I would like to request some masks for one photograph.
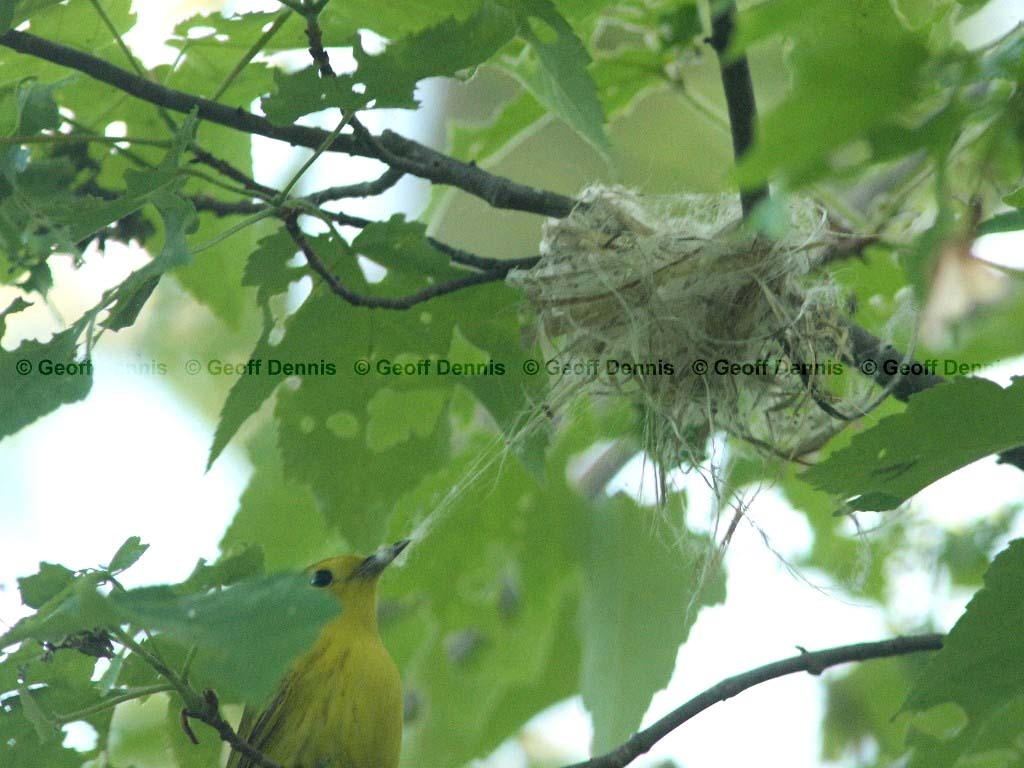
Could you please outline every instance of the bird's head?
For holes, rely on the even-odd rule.
[[[340,556],[326,559],[308,567],[312,587],[329,590],[341,601],[343,614],[376,626],[376,585],[379,577],[385,569],[411,543],[408,538],[384,547],[368,557],[350,556]]]

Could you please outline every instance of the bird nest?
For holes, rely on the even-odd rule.
[[[507,282],[523,289],[550,357],[546,362],[552,381],[546,405],[554,411],[581,395],[604,394],[633,397],[645,412],[646,449],[664,467],[702,455],[710,433],[723,430],[767,451],[789,457],[803,453],[832,428],[839,413],[833,405],[844,399],[836,383],[849,345],[838,321],[841,292],[816,268],[838,241],[822,208],[807,199],[788,200],[783,233],[770,238],[742,225],[740,205],[734,196],[686,194],[650,197],[618,186],[591,186],[584,190],[570,216],[545,224],[539,263],[531,269],[511,271]]]

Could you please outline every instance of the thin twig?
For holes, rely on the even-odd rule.
[[[226,161],[217,157],[210,152],[193,143],[190,150],[197,160],[207,165],[249,189],[268,199],[272,198],[278,194],[277,190],[260,183],[244,172],[236,168]]]
[[[329,57],[323,46],[322,37],[322,31],[314,15],[309,13],[306,17],[306,35],[309,46],[308,50],[322,78],[335,77],[335,73],[331,65]]]
[[[45,133],[29,135],[20,135],[0,137],[0,146],[36,144],[53,144],[100,143],[115,144],[122,143],[164,147],[170,147],[172,142],[168,140],[160,140],[125,136],[123,137],[75,133]]]
[[[203,692],[203,705],[199,708],[182,710],[183,727],[187,727],[187,718],[197,718],[217,731],[222,741],[228,743],[234,751],[243,754],[261,768],[282,768],[279,764],[268,758],[260,751],[241,738],[220,713],[218,700],[216,695],[212,690],[208,689]]]
[[[198,118],[250,134],[258,135],[313,149],[319,148],[330,133],[321,129],[293,124],[277,125],[240,107],[233,109],[222,104],[160,85],[78,50],[23,32],[9,30],[0,36],[0,45],[82,72],[141,100],[187,114],[195,110]],[[576,203],[569,197],[545,190],[536,189],[490,173],[475,165],[459,161],[411,140],[386,131],[378,142],[400,161],[398,168],[436,183],[455,186],[498,207],[558,217],[567,216]],[[333,140],[327,151],[381,159],[376,147],[344,133]]]
[[[459,291],[472,286],[503,280],[512,267],[471,273],[459,278],[429,286],[417,292],[401,297],[375,297],[357,293],[347,288],[319,257],[298,225],[296,215],[292,214],[285,218],[286,229],[305,257],[310,268],[320,276],[332,292],[353,306],[394,310],[404,310],[434,298]]]
[[[352,184],[330,187],[308,195],[307,199],[312,203],[319,206],[326,201],[345,198],[368,197],[379,195],[392,187],[405,175],[404,171],[389,167],[381,176],[376,179]]]
[[[723,680],[690,700],[648,728],[638,732],[623,744],[607,754],[573,765],[567,768],[622,768],[650,750],[652,746],[681,725],[707,709],[761,683],[797,672],[808,672],[816,676],[829,667],[847,663],[941,649],[944,636],[939,633],[915,636],[902,636],[883,641],[854,644],[811,652],[802,651],[799,655],[765,665]]]
[[[448,256],[455,263],[483,270],[492,270],[503,269],[507,272],[512,269],[529,269],[535,266],[540,261],[540,256],[536,256],[506,259],[482,257],[467,251],[452,246],[431,236],[427,236],[427,241],[436,249]]]

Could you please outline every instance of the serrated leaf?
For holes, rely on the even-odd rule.
[[[262,576],[264,572],[264,561],[262,549],[257,546],[247,546],[238,550],[227,552],[213,564],[208,564],[204,559],[200,559],[190,575],[184,582],[174,586],[174,590],[181,594],[190,594],[207,591],[216,587],[228,586],[245,579]]]
[[[135,564],[139,559],[148,549],[150,544],[142,544],[140,536],[132,536],[125,540],[112,558],[107,568],[108,571],[115,574],[123,571]]]
[[[466,273],[451,266],[449,257],[434,248],[426,239],[426,226],[419,222],[407,221],[403,214],[395,214],[387,221],[373,222],[362,229],[352,242],[351,246],[353,251],[388,269],[441,279],[448,279]]]
[[[38,573],[32,576],[18,578],[18,584],[23,604],[34,609],[39,609],[48,601],[68,587],[74,580],[75,572],[62,565],[45,562],[40,562],[40,569]]]
[[[258,247],[249,254],[243,276],[242,285],[257,288],[257,300],[265,306],[271,297],[285,292],[290,284],[301,277],[305,273],[301,269],[287,264],[298,248],[288,234],[283,230],[259,239]]]
[[[160,275],[149,277],[144,277],[131,282],[130,286],[118,292],[118,297],[108,316],[102,323],[103,327],[113,331],[121,330],[134,324],[145,304],[149,299],[159,283]]]
[[[53,336],[45,343],[27,339],[11,352],[0,347],[0,439],[10,435],[63,405],[81,400],[90,392],[92,381],[92,367],[90,361],[76,362],[77,342],[85,324],[80,321],[73,326]],[[58,365],[68,366],[63,373],[55,373]]]
[[[833,453],[827,459],[803,472],[803,479],[820,489],[848,499],[849,508],[875,511],[893,509],[929,484],[978,459],[1024,444],[1024,378],[1017,377],[1006,390],[986,379],[961,377],[914,395],[904,412],[885,418],[874,427],[854,436],[849,446]]]
[[[984,587],[975,594],[943,643],[943,648],[931,658],[903,706],[903,710],[922,710],[942,703],[953,702],[960,706],[971,719],[979,718],[1024,690],[1024,666],[1005,663],[1009,659],[1024,658],[1024,634],[1018,630],[1024,623],[1024,603],[1020,598],[1020,586],[1024,581],[1024,539],[1015,539],[994,559],[985,576]]]
[[[399,107],[414,108],[418,105],[413,96],[416,83],[427,77],[450,76],[488,60],[515,35],[516,28],[512,13],[504,6],[490,0],[484,0],[477,12],[464,20],[450,18],[437,25],[392,42],[381,55],[368,56],[356,40],[355,57],[358,65],[353,79],[364,84],[366,97],[375,101],[375,107]]]
[[[33,615],[21,619],[7,632],[0,636],[0,649],[27,639],[58,642],[75,633],[109,625],[116,620],[116,615],[105,598],[96,592],[97,586],[106,578],[98,572],[92,572],[74,580],[71,584],[48,601]]]
[[[332,107],[345,111],[370,106],[377,108],[415,108],[417,103],[413,96],[416,84],[427,77],[452,76],[489,59],[514,36],[516,29],[512,13],[501,4],[485,0],[476,12],[464,20],[450,18],[435,26],[420,30],[390,43],[382,54],[369,55],[357,34],[350,39],[357,67],[355,73],[322,78],[314,67],[310,67],[294,74],[275,73],[276,92],[262,101],[267,118],[282,125],[293,122],[300,116]]]
[[[226,590],[199,595],[178,595],[170,586],[146,587],[111,595],[110,601],[133,625],[160,631],[180,643],[197,648],[192,677],[206,686],[215,687],[225,700],[261,703],[270,695],[291,661],[312,645],[323,623],[339,612],[338,604],[334,598],[310,587],[307,578],[301,575],[276,575],[239,583]]]
[[[1024,667],[1007,661],[1020,658],[1024,652],[1024,633],[1020,632],[1024,616],[1024,603],[1020,599],[1020,586],[1024,579],[1024,539],[1016,539],[996,557],[985,576],[985,586],[974,595],[963,614],[943,642],[943,648],[931,658],[903,706],[903,710],[923,710],[952,701],[967,715],[967,724],[952,742],[943,745],[944,761],[930,760],[933,765],[952,765],[961,754],[966,756],[998,739],[1000,723],[1005,723],[1006,707],[1013,707],[1018,713],[1009,722],[1020,723],[1019,704],[1024,686]],[[912,732],[912,741],[929,744],[921,735]],[[915,766],[925,765],[919,758],[914,761]]]
[[[702,563],[713,549],[712,542],[701,536],[688,536],[676,547],[652,534],[659,511],[641,508],[632,500],[620,494],[595,511],[589,521],[580,627],[582,650],[581,694],[594,722],[593,752],[602,755],[634,734],[655,693],[666,686],[673,673],[678,648],[685,641],[701,607],[721,603],[726,595],[723,573],[714,573],[706,584],[701,581]]]
[[[605,117],[594,82],[587,70],[591,60],[586,48],[550,0],[509,0],[510,7],[515,11],[518,27],[518,36],[530,44],[534,57],[524,56],[506,67],[534,96],[538,101],[563,120],[575,131],[601,151],[608,151],[609,145],[605,130]]]

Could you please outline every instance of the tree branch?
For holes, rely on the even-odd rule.
[[[708,41],[715,50],[718,56],[723,88],[727,104],[735,159],[739,161],[752,146],[757,115],[756,103],[751,75],[747,58],[744,54],[731,59],[727,57],[727,50],[732,39],[735,26],[736,7],[734,2],[729,2],[725,8],[712,18],[712,33]],[[748,190],[739,189],[743,213],[745,218],[759,202],[769,197],[768,186]]]
[[[376,297],[357,293],[347,288],[319,257],[298,225],[297,215],[293,214],[285,218],[285,225],[288,232],[305,257],[310,268],[322,278],[334,294],[353,306],[394,310],[404,310],[434,298],[473,286],[503,280],[509,271],[517,266],[512,260],[507,265],[486,271],[469,273],[462,277],[429,286],[417,292],[401,297]]]
[[[405,175],[404,171],[389,167],[379,178],[368,181],[331,187],[312,193],[307,196],[311,203],[318,206],[330,200],[358,197],[369,197],[378,195],[391,188]]]
[[[262,184],[224,160],[215,156],[210,152],[193,143],[189,149],[198,161],[216,170],[223,175],[241,184],[261,196],[271,199],[277,194],[277,190]]]
[[[765,665],[723,680],[690,700],[645,730],[639,731],[623,744],[607,754],[573,765],[567,768],[622,768],[651,749],[653,745],[684,723],[709,708],[763,682],[798,672],[808,672],[816,676],[830,667],[846,663],[942,649],[943,634],[928,634],[916,636],[902,636],[883,641],[855,644],[811,652],[802,651],[799,655]]]
[[[193,743],[198,743],[188,724],[188,718],[195,718],[200,720],[216,730],[222,741],[228,743],[233,750],[248,757],[253,763],[263,768],[282,768],[279,764],[271,760],[241,737],[220,714],[217,696],[212,690],[207,689],[203,694],[203,706],[196,709],[184,709],[181,713],[181,719],[182,727]]]
[[[232,109],[222,104],[160,85],[115,66],[104,60],[69,47],[22,32],[9,30],[0,36],[0,45],[79,71],[149,103],[186,114],[195,109],[199,118],[253,135],[259,135],[316,150],[330,134],[320,129],[297,125],[279,125],[240,108]],[[377,145],[350,135],[340,135],[331,142],[328,151],[379,159],[395,168],[421,177],[435,183],[455,186],[488,202],[491,206],[559,217],[567,216],[576,202],[570,198],[553,192],[536,189],[490,173],[475,165],[461,162],[411,140],[386,132]],[[384,147],[393,163],[380,156],[379,147]]]

